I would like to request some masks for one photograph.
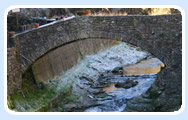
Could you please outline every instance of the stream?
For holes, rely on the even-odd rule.
[[[156,77],[156,75],[142,75],[138,76],[131,76],[127,77],[125,76],[121,77],[121,76],[110,77],[104,78],[110,80],[109,83],[113,83],[110,86],[105,88],[106,93],[107,91],[107,96],[103,98],[98,98],[98,102],[100,105],[98,106],[89,108],[84,111],[87,112],[121,112],[125,109],[127,100],[131,99],[140,95],[148,90],[148,89],[154,81]],[[135,86],[134,87],[130,86],[130,88],[126,88],[122,87],[119,88],[115,87],[115,84],[118,83],[124,83],[128,80],[132,79],[131,80],[135,81],[133,82],[137,82],[139,83]]]
[[[60,107],[64,107],[62,111],[66,111],[97,112],[121,112],[125,109],[127,101],[133,98],[138,96],[147,91],[155,80],[157,74],[130,75],[132,76],[124,75],[122,73],[122,67],[128,65],[133,65],[152,56],[152,55],[145,51],[138,49],[138,47],[121,42],[121,43],[98,53],[94,55],[90,55],[84,56],[84,58],[79,61],[74,67],[68,70],[59,77],[58,77],[56,81],[58,85],[56,90],[59,91],[63,88],[65,88],[68,86],[72,86],[72,90],[71,95],[76,96],[80,96],[76,100],[70,101],[62,102]]]

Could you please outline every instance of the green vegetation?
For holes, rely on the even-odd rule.
[[[137,51],[146,51],[140,48],[136,48]]]
[[[18,91],[14,94],[10,96],[7,97],[8,103],[9,110],[10,109],[17,111],[36,111],[38,109],[44,107],[42,106],[47,106],[49,102],[57,93],[56,89],[56,85],[52,86],[53,87],[48,87],[38,88],[33,82],[28,80],[24,80],[22,86],[22,92]]]
[[[9,109],[13,109],[14,107],[13,102],[10,96],[7,96],[7,104]]]
[[[80,52],[82,51],[79,51],[79,55],[80,59],[84,59],[84,57],[82,53]]]
[[[65,104],[70,103],[75,103],[80,101],[81,97],[77,95],[73,94],[72,93],[72,87],[70,87],[67,91],[66,93],[62,94],[61,94],[55,98],[55,99],[50,102],[50,106],[45,107],[39,110],[42,111],[51,111],[51,112],[55,111],[57,112],[64,111],[68,108],[65,106],[64,107]]]
[[[9,106],[10,106],[9,108],[14,110],[15,108],[18,111],[35,111],[39,108],[43,106],[46,106],[50,100],[51,99],[56,95],[55,87],[51,88],[46,87],[42,89],[38,88],[37,86],[33,85],[32,81],[24,81],[22,88],[23,87],[22,92],[17,91],[15,94],[11,96],[11,102],[12,100],[13,105],[10,104]],[[15,107],[12,107],[13,106]]]
[[[75,102],[79,101],[80,97],[80,96],[72,94],[66,97],[65,98],[63,101]]]

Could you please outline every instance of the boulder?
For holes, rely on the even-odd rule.
[[[115,87],[120,88],[126,88],[127,89],[135,86],[139,83],[136,81],[134,81],[130,79],[127,79],[126,82],[121,83],[121,82],[116,83],[115,86]]]

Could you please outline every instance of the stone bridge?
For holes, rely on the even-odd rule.
[[[14,90],[18,89],[18,81],[20,81],[22,76],[25,71],[29,69],[31,65],[40,58],[51,51],[60,48],[69,43],[73,43],[74,41],[85,40],[94,40],[98,39],[107,41],[110,40],[123,41],[134,45],[140,47],[145,50],[149,52],[158,58],[165,63],[165,67],[158,75],[156,81],[147,93],[140,96],[130,101],[127,105],[127,111],[169,111],[181,106],[182,98],[182,45],[182,17],[179,13],[175,15],[146,16],[88,16],[76,17],[66,21],[60,21],[50,25],[19,34],[15,36],[15,43],[16,43],[14,55],[13,55],[11,51],[12,50],[8,51],[8,93],[12,94],[10,89]],[[10,61],[16,61],[17,69],[12,69]],[[16,70],[21,71],[16,76],[15,74],[11,75],[11,73],[17,73],[19,72],[13,72]],[[146,102],[144,98],[151,98],[151,102]],[[9,87],[15,85],[17,84],[17,88],[13,87]],[[15,60],[11,60],[14,58],[10,56],[15,56]],[[13,79],[18,79],[20,80],[11,80]],[[71,54],[67,52],[66,54]]]

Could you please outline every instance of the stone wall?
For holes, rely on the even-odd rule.
[[[41,82],[45,84],[48,84],[49,80],[53,80],[55,78],[59,76],[65,71],[76,65],[76,63],[86,55],[94,54],[117,43],[116,42],[115,40],[102,39],[84,39],[86,40],[81,40],[74,42],[61,46],[56,49],[53,50],[48,53],[47,53],[39,59],[31,66],[35,79],[36,83],[40,83]]]
[[[147,94],[154,103],[151,108],[150,105],[152,103],[147,103],[141,104],[145,106],[144,111],[167,111],[181,105],[182,97],[182,39],[181,35],[182,27],[182,16],[179,14],[176,15],[147,16],[89,16],[77,17],[73,19],[66,21],[58,22],[51,25],[20,34],[16,36],[16,46],[20,56],[21,60],[21,73],[23,73],[39,58],[46,53],[64,44],[72,42],[78,40],[90,38],[105,39],[117,40],[126,42],[138,46],[147,51],[151,53],[158,58],[163,61],[166,67],[159,73],[158,78],[153,86]],[[129,108],[127,111],[140,111],[139,107],[134,107],[140,103],[136,104],[136,99],[133,103],[129,102],[128,104]]]
[[[20,71],[20,65],[16,56],[16,48],[8,48],[7,53],[7,91],[8,95],[12,94],[16,91],[21,89],[21,81],[22,83],[21,75],[19,69]]]

